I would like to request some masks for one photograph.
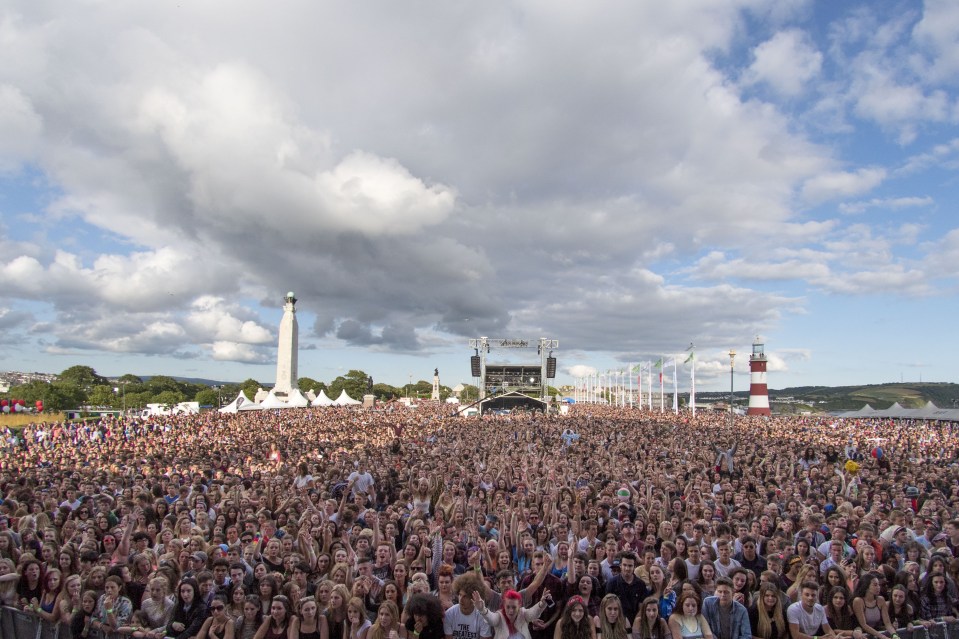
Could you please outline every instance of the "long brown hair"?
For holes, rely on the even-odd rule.
[[[627,629],[621,601],[617,595],[613,594],[608,594],[603,597],[599,607],[600,633],[604,639],[626,639],[629,631]],[[610,625],[606,616],[605,610],[611,604],[619,605],[620,613],[614,625]]]
[[[776,639],[772,637],[773,623],[781,634],[786,627],[783,612],[780,591],[774,584],[768,583],[764,583],[760,585],[758,592],[757,604],[758,618],[755,636],[765,639]],[[775,595],[776,602],[771,613],[765,607],[764,596],[768,593]]]
[[[592,622],[589,615],[586,603],[581,596],[573,595],[567,602],[561,618],[562,629],[561,631],[562,639],[588,639],[590,636],[590,625]],[[583,617],[578,624],[573,620],[571,614],[573,610],[578,605],[583,611]]]

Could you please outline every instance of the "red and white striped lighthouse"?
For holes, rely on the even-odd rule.
[[[750,357],[750,391],[747,415],[761,415],[770,416],[771,412],[769,402],[767,381],[766,377],[767,361],[764,352],[764,344],[760,342],[758,335],[752,346],[752,353]]]

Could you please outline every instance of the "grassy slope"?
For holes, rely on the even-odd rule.
[[[813,406],[818,410],[831,410],[858,409],[868,404],[877,409],[887,408],[897,401],[906,408],[920,408],[930,400],[937,406],[943,408],[959,407],[959,384],[945,383],[891,383],[875,385],[835,387],[799,387],[776,390],[770,390],[770,396],[773,401],[778,397],[791,397]]]

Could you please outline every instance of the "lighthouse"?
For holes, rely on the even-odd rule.
[[[758,415],[771,416],[766,375],[767,367],[767,359],[764,353],[764,345],[757,336],[752,346],[752,353],[750,357],[750,391],[747,415]]]
[[[288,292],[286,297],[279,329],[279,336],[276,379],[274,390],[275,394],[285,398],[297,386],[298,332],[295,305],[297,301],[293,292]]]

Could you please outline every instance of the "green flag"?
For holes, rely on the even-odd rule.
[[[663,358],[661,358],[655,362],[654,366],[657,368],[662,368],[663,364]]]
[[[694,351],[692,352],[690,352],[690,354],[684,362],[685,363],[689,363],[689,362],[694,360]]]

